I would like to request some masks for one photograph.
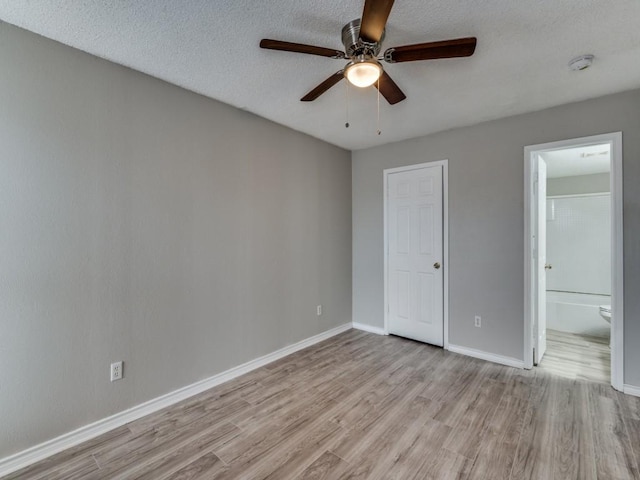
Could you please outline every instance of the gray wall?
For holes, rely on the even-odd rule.
[[[353,321],[383,327],[383,169],[445,159],[449,159],[450,259],[450,343],[520,359],[523,355],[523,168],[523,148],[528,145],[623,130],[624,154],[625,364],[625,382],[640,386],[640,301],[637,294],[640,289],[640,136],[640,90],[628,92],[445,132],[353,153]],[[482,329],[473,326],[474,314],[483,315]]]
[[[257,117],[149,77],[0,23],[0,336],[0,458],[342,324],[351,320],[351,153]],[[125,360],[125,379],[109,383],[109,363]],[[323,304],[323,316],[316,317],[316,304]]]
[[[581,194],[610,192],[610,177],[609,173],[600,173],[598,174],[581,175],[553,178],[547,178],[547,196],[558,195]]]

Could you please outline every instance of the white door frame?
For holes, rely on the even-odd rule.
[[[384,202],[383,206],[384,230],[384,249],[383,254],[384,262],[384,334],[388,335],[389,306],[388,257],[389,248],[388,239],[388,175],[395,173],[409,171],[427,167],[442,166],[443,196],[443,259],[442,263],[443,269],[443,319],[444,323],[443,336],[443,349],[449,350],[449,251],[448,228],[448,159],[443,160],[387,169],[383,170],[383,186]]]
[[[524,149],[524,271],[524,363],[526,369],[533,368],[533,343],[532,338],[533,320],[533,267],[532,215],[534,204],[532,188],[533,182],[532,175],[535,156],[546,151],[596,144],[610,143],[611,149],[610,188],[611,192],[612,248],[612,282],[611,299],[612,305],[611,340],[611,384],[617,390],[623,391],[624,382],[623,327],[624,322],[623,309],[624,305],[623,300],[623,209],[622,154],[622,131],[605,134],[529,146]]]

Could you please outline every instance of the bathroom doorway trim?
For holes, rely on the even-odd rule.
[[[548,151],[609,143],[611,148],[610,188],[611,192],[612,248],[612,284],[611,299],[612,305],[611,340],[611,384],[616,390],[623,391],[624,385],[624,333],[623,270],[623,190],[622,167],[622,132],[604,134],[524,147],[524,274],[524,364],[527,369],[533,368],[533,342],[534,310],[533,295],[534,291],[533,276],[533,237],[532,221],[536,206],[533,189],[533,164],[538,154]]]

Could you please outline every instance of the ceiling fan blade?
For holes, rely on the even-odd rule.
[[[306,102],[312,101],[316,99],[344,78],[344,71],[340,70],[328,78],[308,93],[303,97],[302,96],[301,101]]]
[[[473,37],[464,38],[410,45],[390,48],[385,51],[384,56],[385,61],[390,63],[449,58],[462,57],[467,57],[473,55],[476,47],[477,39]]]
[[[360,30],[360,38],[364,41],[372,43],[379,42],[382,37],[388,17],[395,0],[366,0],[362,16]]]
[[[391,105],[398,103],[403,100],[406,99],[406,95],[402,91],[386,72],[383,72],[378,81],[374,85]]]
[[[346,58],[344,53],[338,50],[327,48],[283,41],[268,39],[262,39],[260,43],[260,47],[266,49],[278,50],[299,53],[309,54],[332,58],[342,59]]]

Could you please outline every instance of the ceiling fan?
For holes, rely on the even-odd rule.
[[[380,60],[390,63],[397,63],[413,61],[471,56],[475,50],[477,39],[472,37],[394,47],[386,49],[381,57],[378,57],[385,34],[385,25],[395,0],[365,0],[362,18],[354,20],[345,25],[342,30],[342,41],[346,52],[334,49],[269,39],[261,39],[260,48],[309,54],[338,59],[349,60],[348,64],[321,83],[304,96],[301,101],[313,101],[345,77],[352,84],[359,87],[366,87],[374,85],[392,106],[407,97],[381,66]]]

